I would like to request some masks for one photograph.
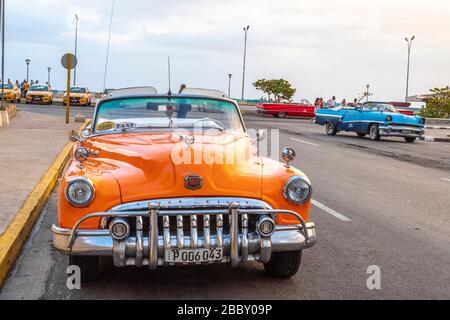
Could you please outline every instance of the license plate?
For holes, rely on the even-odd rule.
[[[165,262],[169,263],[184,264],[193,264],[209,262],[215,262],[223,260],[223,248],[216,248],[214,249],[173,249],[165,251]]]
[[[33,101],[34,100],[38,101],[41,100],[41,97],[33,97]]]
[[[413,132],[410,130],[403,130],[403,133],[406,134],[410,134]]]

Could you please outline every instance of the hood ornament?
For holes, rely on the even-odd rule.
[[[203,186],[203,178],[199,176],[187,176],[185,179],[185,187],[190,190],[197,190],[202,188]]]
[[[195,144],[195,137],[191,135],[189,135],[184,138],[185,143],[189,146],[193,146],[191,145]]]

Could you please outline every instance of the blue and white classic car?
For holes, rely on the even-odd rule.
[[[392,104],[377,102],[368,102],[358,107],[341,107],[330,109],[319,109],[316,113],[316,123],[326,127],[326,133],[332,136],[336,135],[339,131],[354,132],[359,136],[364,137],[368,134],[373,141],[379,141],[383,136],[396,137],[403,137],[409,143],[413,143],[424,134],[425,118],[414,116],[409,116],[398,113]]]

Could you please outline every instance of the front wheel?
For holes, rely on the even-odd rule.
[[[287,113],[278,113],[277,117],[278,115],[278,118],[286,118],[287,117]]]
[[[326,131],[327,135],[331,136],[335,136],[338,132],[338,128],[336,127],[334,123],[330,122],[329,121],[326,125]]]
[[[414,143],[416,140],[416,138],[414,137],[405,137],[406,142],[409,143]]]
[[[292,252],[279,252],[273,253],[271,259],[269,263],[264,264],[265,269],[268,274],[274,277],[284,279],[288,279],[292,277],[298,273],[301,263],[302,255],[302,251],[296,251]]]
[[[371,140],[376,141],[380,141],[381,137],[379,130],[379,126],[376,124],[375,124],[370,127],[370,136]]]

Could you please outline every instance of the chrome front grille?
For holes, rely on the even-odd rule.
[[[199,249],[219,248],[223,249],[223,260],[218,263],[229,263],[233,266],[250,261],[269,262],[272,251],[272,237],[261,235],[257,230],[257,221],[262,217],[274,217],[278,214],[286,214],[296,217],[300,224],[282,229],[277,235],[294,230],[302,233],[294,233],[295,237],[299,237],[300,244],[303,240],[308,247],[310,243],[307,224],[298,213],[286,210],[274,210],[266,203],[258,200],[231,198],[184,198],[182,199],[156,200],[127,204],[114,208],[108,212],[91,214],[78,221],[71,233],[68,243],[67,250],[72,252],[77,236],[84,233],[78,229],[84,221],[96,218],[102,218],[101,230],[111,234],[108,229],[109,222],[116,218],[125,219],[130,223],[131,234],[124,240],[112,240],[114,264],[118,267],[131,266],[148,266],[153,270],[160,266],[168,265],[165,260],[165,251],[173,249]],[[286,244],[282,243],[278,245],[284,248]]]

